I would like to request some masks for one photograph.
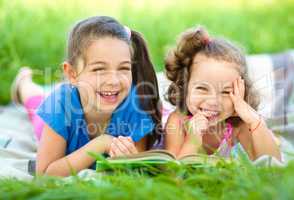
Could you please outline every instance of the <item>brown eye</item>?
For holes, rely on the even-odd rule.
[[[119,70],[124,71],[130,71],[132,69],[130,67],[126,66],[122,67],[120,67]]]
[[[92,71],[94,72],[103,71],[105,69],[103,68],[94,68]]]
[[[207,91],[207,88],[200,86],[199,86],[195,88],[197,89],[195,90],[206,91]]]
[[[225,95],[229,95],[230,93],[230,91],[223,91],[222,94]]]

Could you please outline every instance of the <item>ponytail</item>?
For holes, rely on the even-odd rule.
[[[155,124],[155,128],[151,134],[147,136],[147,147],[149,148],[153,145],[156,140],[159,141],[160,139],[160,134],[162,133],[161,120],[161,104],[159,96],[158,85],[155,70],[154,72],[154,67],[151,61],[145,40],[142,38],[141,34],[135,31],[131,30],[131,40],[133,51],[133,58],[132,73],[133,81],[137,87],[137,93],[139,97],[143,110],[150,114]],[[148,99],[145,99],[146,95]],[[151,99],[149,98],[151,95]]]

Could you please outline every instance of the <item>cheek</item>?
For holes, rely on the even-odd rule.
[[[234,106],[232,100],[231,101],[230,97],[224,97],[222,100],[223,104],[222,102],[223,110],[224,110],[228,112],[233,112],[234,110]]]
[[[194,93],[188,92],[188,94],[186,98],[186,104],[189,111],[193,114],[195,114],[197,111],[198,107],[201,103],[205,99],[203,95],[198,95]]]
[[[94,90],[96,89],[98,80],[97,79],[95,76],[87,75],[89,76],[80,76],[77,80],[77,84],[78,82],[79,87],[87,90]]]
[[[126,93],[128,93],[131,87],[132,83],[132,73],[130,72],[127,72],[123,73],[119,73],[117,77],[118,81],[119,81],[119,83],[124,91],[126,91]]]
[[[130,72],[126,73],[122,73],[119,78],[121,83],[125,86],[128,87],[130,87],[132,83],[132,73]]]

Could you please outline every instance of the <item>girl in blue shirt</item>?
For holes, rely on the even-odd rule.
[[[105,153],[114,156],[136,153],[150,148],[159,136],[158,132],[161,123],[160,104],[156,75],[148,53],[146,43],[139,33],[123,26],[113,18],[104,16],[96,16],[84,20],[77,23],[69,34],[66,60],[63,64],[63,71],[69,82],[60,85],[44,99],[42,89],[32,81],[32,71],[26,67],[22,69],[16,79],[16,84],[14,88],[14,99],[18,99],[27,109],[37,135],[40,140],[38,148],[36,170],[37,174],[44,174],[58,176],[69,176],[73,170],[77,172],[85,168],[94,167],[95,159],[88,155],[88,152]],[[37,113],[33,112],[38,106]]]

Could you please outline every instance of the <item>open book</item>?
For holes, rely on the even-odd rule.
[[[148,151],[142,152],[137,154],[133,154],[128,156],[123,156],[119,157],[109,158],[105,160],[97,160],[96,165],[97,169],[105,168],[105,165],[116,166],[114,165],[121,166],[126,166],[137,167],[151,165],[151,166],[164,165],[168,163],[173,163],[181,165],[181,164],[188,165],[216,165],[218,161],[223,160],[225,159],[214,155],[195,154],[187,155],[186,155],[180,158],[176,159],[175,155],[165,150],[150,150]]]

